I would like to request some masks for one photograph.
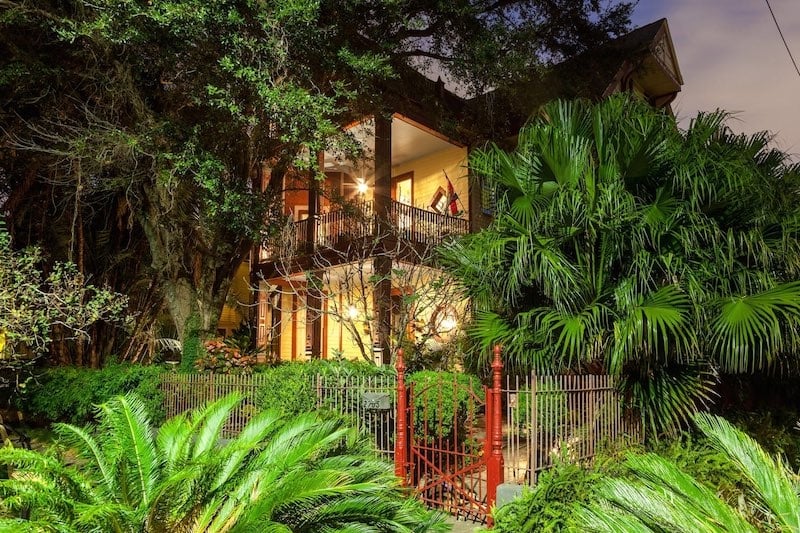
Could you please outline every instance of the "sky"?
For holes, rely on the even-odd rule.
[[[684,84],[681,92],[672,107],[684,128],[698,111],[710,111],[720,107],[736,115],[729,124],[734,131],[748,133],[766,130],[776,135],[774,142],[777,147],[792,154],[794,160],[800,161],[800,75],[796,72],[773,21],[765,0],[640,0],[632,16],[634,26],[640,26],[661,18],[667,18]],[[775,15],[796,61],[800,64],[800,0],[770,0]]]

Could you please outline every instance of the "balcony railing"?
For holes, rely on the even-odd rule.
[[[287,246],[300,252],[310,251],[308,223],[314,223],[313,243],[315,248],[336,248],[344,243],[371,236],[376,235],[376,219],[372,201],[350,205],[310,219],[294,222],[289,230],[282,235],[282,246]],[[386,231],[386,237],[395,236],[413,243],[435,245],[440,243],[448,236],[467,234],[469,230],[469,220],[428,211],[392,200],[388,213],[389,226]],[[276,257],[276,250],[271,246],[262,248],[261,260],[268,261]]]

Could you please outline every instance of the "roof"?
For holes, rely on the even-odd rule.
[[[476,122],[471,129],[489,133],[490,137],[499,138],[515,134],[528,118],[547,102],[557,98],[580,98],[599,99],[613,92],[636,89],[640,91],[658,107],[669,105],[683,83],[669,32],[667,20],[662,18],[632,31],[584,53],[555,65],[541,74],[534,72],[527,80],[512,87],[489,92],[468,101]]]
[[[599,99],[611,93],[624,90],[638,89],[658,107],[668,106],[683,83],[669,32],[667,20],[663,18],[633,30],[600,46],[544,70],[533,72],[527,80],[506,88],[497,89],[470,99],[464,99],[445,88],[444,82],[431,80],[415,70],[401,65],[398,69],[399,78],[385,84],[385,92],[392,95],[392,109],[444,133],[452,138],[466,142],[487,138],[501,139],[513,135],[544,103],[557,98],[580,98]]]

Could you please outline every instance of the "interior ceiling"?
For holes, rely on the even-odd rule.
[[[392,166],[401,165],[415,159],[421,158],[456,146],[399,118],[395,117],[392,121]],[[369,175],[373,170],[374,123],[371,119],[360,123],[347,130],[364,148],[366,162],[362,162]],[[351,171],[360,166],[348,161],[343,161],[341,155],[329,152],[325,152],[325,169],[331,171]]]

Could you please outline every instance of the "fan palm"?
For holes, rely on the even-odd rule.
[[[584,531],[633,532],[676,531],[741,532],[770,531],[800,531],[800,478],[779,458],[770,457],[754,440],[723,419],[705,414],[696,414],[695,421],[700,430],[710,439],[711,445],[724,454],[748,484],[747,502],[733,507],[719,498],[715,491],[682,472],[675,464],[654,454],[628,457],[626,464],[633,478],[603,480],[598,487],[599,501],[581,509],[578,516]],[[742,509],[757,510],[749,522]]]
[[[0,449],[0,462],[13,466],[13,476],[0,484],[0,531],[145,531],[149,532],[310,531],[439,531],[445,528],[439,517],[424,510],[419,503],[402,497],[390,465],[373,457],[361,435],[338,420],[322,420],[311,414],[301,415],[288,422],[273,411],[256,415],[236,438],[226,442],[220,439],[221,431],[240,397],[231,395],[194,412],[168,420],[157,432],[149,423],[142,401],[125,395],[100,406],[98,427],[90,430],[64,424],[55,428],[78,457],[71,466],[52,456],[18,449]],[[29,511],[30,519],[22,519],[23,511]]]
[[[577,369],[601,359],[611,372],[624,376],[629,399],[644,412],[653,432],[673,428],[690,416],[697,402],[709,398],[709,377],[718,370],[740,372],[769,368],[794,360],[786,356],[799,346],[800,286],[798,279],[799,165],[790,165],[784,154],[767,148],[768,135],[734,136],[725,126],[725,113],[700,114],[684,133],[678,129],[673,118],[632,97],[623,94],[594,105],[581,101],[551,103],[519,134],[517,149],[508,152],[492,146],[471,155],[472,171],[497,193],[495,220],[482,232],[443,245],[442,262],[459,280],[478,311],[471,331],[485,355],[490,344],[501,343],[512,367],[543,372]]]

